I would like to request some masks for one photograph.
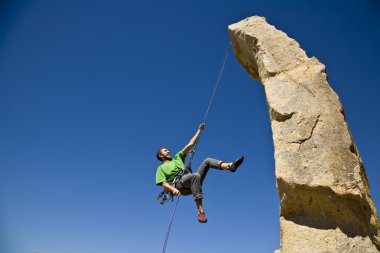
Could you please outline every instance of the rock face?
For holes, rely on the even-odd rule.
[[[380,224],[376,209],[370,195],[369,186],[361,158],[345,120],[344,111],[337,95],[328,84],[324,65],[315,58],[309,58],[296,41],[266,22],[265,18],[255,16],[228,26],[233,48],[238,61],[254,79],[261,80],[265,91],[271,122],[275,152],[276,179],[281,208],[280,215],[280,226],[281,248],[275,252],[282,253],[342,252],[347,253],[380,252]]]

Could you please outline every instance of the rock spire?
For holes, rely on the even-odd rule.
[[[346,122],[344,111],[337,95],[328,84],[325,66],[313,57],[309,58],[296,41],[266,22],[265,18],[254,16],[233,24],[228,27],[233,49],[238,61],[254,79],[259,79],[264,86],[273,134],[276,179],[281,208],[280,215],[280,240],[281,248],[275,252],[281,253],[310,252],[341,252],[347,253],[380,252],[380,224],[376,209],[370,195],[369,186],[362,161]]]

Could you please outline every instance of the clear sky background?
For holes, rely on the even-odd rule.
[[[326,65],[330,84],[340,97],[346,112],[348,123],[363,159],[375,204],[380,208],[380,175],[378,163],[379,124],[380,46],[380,4],[377,0],[349,1],[251,1],[87,1],[83,0],[49,1],[21,1],[1,0],[0,8],[0,253],[7,253],[127,253],[142,253],[161,252],[165,235],[174,203],[161,206],[154,200],[161,188],[155,186],[155,172],[159,163],[155,157],[156,148],[164,144],[174,153],[185,145],[201,123],[229,42],[227,26],[253,15],[265,16],[267,21],[297,40],[310,57],[315,56]],[[204,185],[205,208],[209,223],[198,224],[195,205],[191,197],[184,197],[180,200],[166,252],[231,253],[272,252],[279,247],[279,200],[275,186],[273,147],[269,117],[261,84],[251,79],[231,53],[193,163],[193,170],[208,156],[229,161],[242,154],[246,156],[245,164],[234,174],[227,171],[210,171]]]

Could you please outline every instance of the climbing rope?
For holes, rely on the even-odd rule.
[[[204,118],[203,122],[205,123],[207,119],[209,112],[215,96],[217,90],[223,73],[227,60],[231,46],[231,43],[229,43],[228,49],[227,49],[223,63],[218,76],[213,92],[210,100],[208,108],[204,117]]]
[[[210,99],[209,104],[207,109],[203,120],[203,124],[205,124],[212,105],[216,92],[219,86],[222,75],[226,64],[229,53],[231,47],[231,43],[229,43],[229,45],[225,55],[224,60],[217,79],[214,88],[212,95]],[[166,252],[167,245],[172,225],[176,211],[179,200],[180,197],[178,195],[177,199],[172,216],[170,220],[165,239],[163,248],[162,253]],[[184,168],[191,168],[191,164],[194,157],[195,151],[200,138],[201,134],[200,134],[195,143],[194,148],[190,151],[190,155],[188,163],[186,167]]]
[[[212,95],[210,99],[209,104],[207,109],[203,120],[203,124],[205,124],[212,105],[214,100],[215,95],[220,83],[221,78],[224,71],[224,70],[228,57],[231,46],[231,42],[230,42],[225,55],[224,60],[217,79],[215,85],[214,84],[214,89]],[[199,140],[201,135],[200,134],[198,139],[197,139],[193,149],[192,148],[192,153],[190,153],[190,155],[188,167],[190,168],[197,146]]]
[[[170,220],[168,229],[166,235],[164,244],[163,248],[162,253],[165,253],[166,251],[167,244],[171,228],[173,222],[177,207],[179,201],[179,197],[178,195],[177,199],[174,209],[172,216]]]

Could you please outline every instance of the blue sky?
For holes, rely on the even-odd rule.
[[[156,166],[155,153],[158,146],[165,145],[174,153],[182,148],[192,136],[203,117],[229,41],[227,26],[249,16],[260,15],[298,41],[310,57],[315,56],[326,65],[330,84],[340,97],[346,112],[348,123],[363,159],[375,204],[380,205],[380,176],[377,159],[379,112],[380,6],[377,1],[171,1],[18,1],[2,0],[0,4],[0,221],[0,253],[67,253],[133,252],[138,253],[161,252],[165,234],[174,204],[159,206],[154,197],[160,190],[154,183]],[[181,198],[172,229],[167,252],[230,253],[272,252],[279,247],[279,201],[275,186],[273,148],[269,117],[261,84],[251,79],[230,54],[222,81],[212,108],[193,163],[194,170],[206,156],[230,161],[242,153],[246,156],[244,166],[236,173],[213,171],[209,173],[204,186],[206,213],[210,221],[206,224],[196,222],[196,207],[191,197]]]

